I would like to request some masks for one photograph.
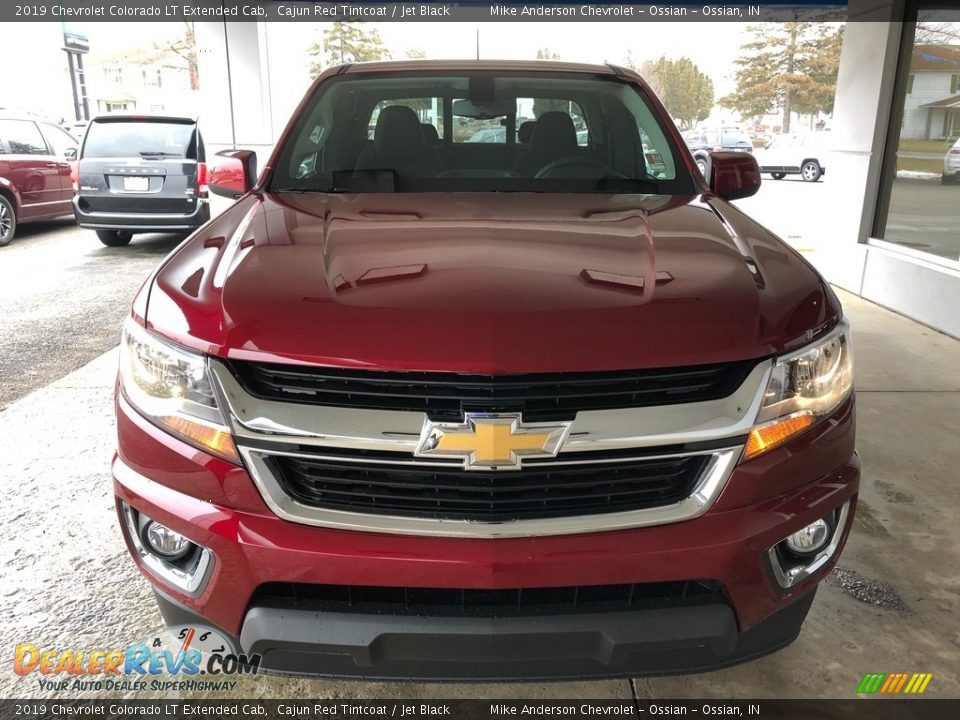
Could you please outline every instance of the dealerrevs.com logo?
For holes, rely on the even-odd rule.
[[[201,626],[179,626],[165,629],[123,649],[92,648],[86,650],[47,648],[28,643],[17,644],[14,657],[14,672],[19,676],[35,676],[42,691],[232,690],[236,681],[225,680],[223,676],[254,675],[259,672],[261,656],[257,654],[248,655],[236,653],[230,640],[217,630]]]

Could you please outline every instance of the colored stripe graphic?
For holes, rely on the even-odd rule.
[[[856,693],[871,694],[875,693],[896,694],[920,694],[924,692],[932,679],[933,673],[866,673],[857,687]]]
[[[886,676],[884,673],[866,673],[857,689],[856,693],[868,693],[868,694],[877,692]]]

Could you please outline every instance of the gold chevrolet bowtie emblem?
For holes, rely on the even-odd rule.
[[[416,455],[423,457],[450,457],[463,458],[465,469],[510,470],[519,468],[523,458],[538,458],[555,457],[569,432],[570,423],[523,423],[520,414],[490,414],[466,413],[465,423],[434,422],[428,419],[424,425]]]

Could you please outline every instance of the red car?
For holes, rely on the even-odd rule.
[[[79,142],[58,126],[30,118],[0,114],[0,246],[6,245],[13,239],[18,225],[30,221],[51,219],[72,213],[73,187],[70,162],[76,159]]]
[[[757,192],[761,177],[751,154],[714,153],[710,181],[703,178],[664,109],[636,73],[613,66],[484,61],[376,63],[336,67],[318,77],[256,180],[252,152],[221,152],[210,174],[211,190],[240,199],[165,259],[137,296],[124,330],[117,408],[119,446],[113,465],[119,517],[133,557],[154,586],[166,622],[214,627],[272,671],[372,678],[522,679],[677,673],[722,667],[769,653],[792,642],[850,531],[859,483],[849,331],[836,296],[810,264],[728,202]],[[454,130],[462,118],[505,126],[499,143],[457,142]],[[535,106],[539,114],[529,143],[517,144],[514,125]],[[574,118],[588,127],[588,143],[578,146]]]

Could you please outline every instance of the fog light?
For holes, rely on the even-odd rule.
[[[785,544],[790,551],[799,555],[808,555],[816,552],[823,548],[830,538],[831,528],[825,520],[819,519],[809,525],[785,538]]]
[[[147,544],[152,551],[168,560],[178,559],[186,555],[192,547],[192,543],[187,538],[165,526],[154,521],[150,521],[146,526],[144,534]]]
[[[121,501],[120,506],[124,518],[129,540],[135,555],[143,565],[144,569],[164,582],[190,595],[196,595],[202,591],[214,562],[213,553],[208,549],[193,542]]]

